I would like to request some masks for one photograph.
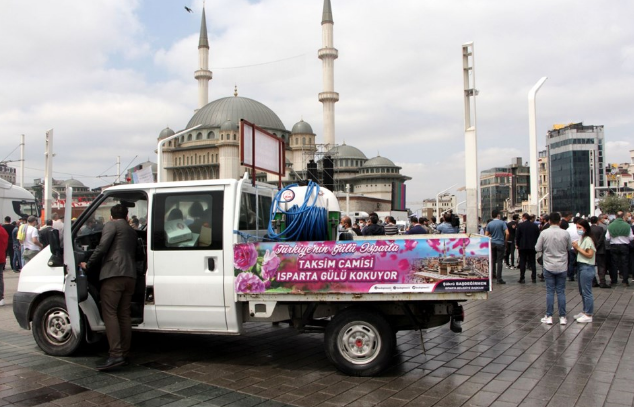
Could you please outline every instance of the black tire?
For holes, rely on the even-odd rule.
[[[354,376],[374,376],[389,366],[395,347],[395,334],[390,325],[382,315],[361,308],[348,308],[337,314],[327,326],[325,333],[325,350],[330,361],[343,373]]]
[[[55,356],[68,356],[75,352],[83,343],[85,330],[83,317],[80,322],[81,333],[77,336],[74,335],[71,328],[65,300],[62,296],[57,295],[46,298],[38,304],[34,312],[33,317],[32,329],[34,338],[37,344],[45,353]]]

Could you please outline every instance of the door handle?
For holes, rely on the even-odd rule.
[[[215,265],[214,258],[209,258],[207,259],[208,263],[208,270],[210,271],[214,271],[215,269]]]

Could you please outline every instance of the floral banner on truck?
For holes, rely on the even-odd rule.
[[[490,257],[490,239],[482,236],[449,238],[435,237],[409,237],[405,239],[301,242],[264,242],[235,244],[234,249],[235,291],[240,294],[255,293],[287,294],[317,293],[401,293],[476,292],[489,291],[491,286],[489,271]]]

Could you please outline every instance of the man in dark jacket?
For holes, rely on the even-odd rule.
[[[520,276],[519,283],[525,283],[525,274],[527,262],[529,267],[531,270],[531,279],[533,283],[536,283],[536,254],[535,247],[540,233],[539,228],[534,222],[530,221],[530,216],[527,212],[522,215],[522,222],[519,223],[516,228],[516,244],[519,254]]]
[[[599,286],[602,288],[610,288],[611,286],[607,284],[605,276],[606,276],[606,254],[605,235],[607,230],[598,224],[599,220],[597,216],[593,216],[590,218],[591,228],[591,234],[596,246],[595,257],[595,261],[599,278]]]
[[[366,225],[362,230],[362,235],[366,236],[381,235],[385,235],[383,226],[378,224],[379,220],[377,214],[371,214],[368,219],[368,223]]]
[[[109,356],[106,361],[97,365],[97,369],[103,371],[127,364],[127,355],[130,349],[131,335],[131,319],[130,308],[136,280],[136,273],[135,258],[137,238],[136,233],[130,226],[127,219],[128,211],[125,206],[118,204],[111,208],[111,221],[104,225],[100,242],[88,261],[80,263],[80,267],[89,271],[100,269],[99,277],[101,285],[100,293],[103,319],[109,344]]]
[[[413,215],[410,219],[410,223],[411,223],[409,230],[408,230],[404,233],[410,235],[415,234],[428,234],[428,232],[420,223],[418,218],[414,216]]]

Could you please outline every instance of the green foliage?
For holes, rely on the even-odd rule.
[[[622,197],[612,195],[606,197],[600,201],[598,205],[602,212],[606,214],[615,214],[619,211],[623,211],[625,212],[630,211],[632,207],[630,199]]]

